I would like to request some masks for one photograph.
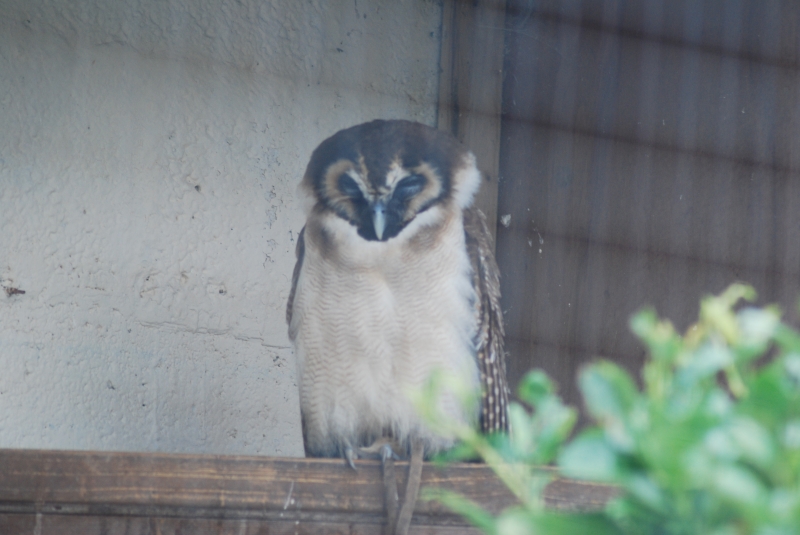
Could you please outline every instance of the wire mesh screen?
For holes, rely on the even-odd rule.
[[[601,355],[636,370],[644,354],[626,326],[631,313],[649,303],[683,330],[696,318],[698,298],[740,280],[755,285],[761,302],[778,302],[793,320],[800,287],[800,120],[798,64],[799,3],[791,1],[700,1],[644,0],[640,1],[510,2],[508,9],[497,240],[498,259],[503,273],[504,310],[512,381],[530,367],[542,367],[555,376],[568,400],[578,402],[573,376],[581,363]]]

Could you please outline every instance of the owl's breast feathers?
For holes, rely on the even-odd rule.
[[[472,274],[462,221],[449,216],[410,237],[383,242],[362,240],[347,222],[321,213],[319,218],[310,217],[303,232],[295,284],[287,315],[297,357],[306,441],[312,453],[335,456],[343,444],[366,445],[386,431],[403,443],[412,433],[425,439],[428,452],[452,446],[452,437],[444,437],[424,427],[407,397],[410,390],[420,388],[435,369],[459,375],[477,387],[480,381],[473,343],[477,333],[475,311],[476,293],[472,285]],[[441,396],[441,408],[448,416],[466,423],[477,423],[479,414],[461,406],[453,394]]]
[[[507,430],[506,412],[507,396],[502,341],[502,317],[499,306],[499,281],[491,249],[491,238],[482,215],[477,209],[469,209],[413,235],[413,239],[370,243],[348,234],[346,227],[325,228],[325,217],[310,218],[298,241],[296,266],[286,315],[297,356],[305,443],[308,455],[338,456],[345,445],[368,445],[382,433],[392,434],[402,444],[412,432],[426,440],[426,450],[432,452],[450,447],[453,439],[424,428],[407,398],[408,389],[419,388],[436,367],[461,376],[483,389],[479,415],[460,406],[454,396],[443,396],[442,409],[459,421],[479,423],[484,433]]]

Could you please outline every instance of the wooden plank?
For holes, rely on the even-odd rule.
[[[186,532],[231,533],[255,533],[267,526],[271,532],[341,532],[378,533],[385,518],[379,461],[359,460],[355,472],[338,459],[308,459],[136,453],[0,450],[0,533],[175,533]],[[425,463],[422,486],[457,491],[495,513],[517,502],[486,466],[475,463],[440,467]],[[544,501],[557,509],[598,509],[613,495],[613,488],[559,479],[549,486]],[[419,500],[412,523],[414,533],[445,533],[466,528],[465,522],[438,503]],[[398,485],[405,485],[407,463],[398,462]]]
[[[48,515],[0,514],[0,533],[7,535],[100,535],[188,535],[295,535],[309,533],[327,535],[380,535],[384,532],[381,524],[318,522],[313,523],[294,521],[268,521],[248,518],[238,519],[151,517],[100,515]],[[412,535],[458,535],[462,534],[481,535],[478,529],[462,526],[434,526],[412,525],[408,532]]]
[[[497,188],[499,173],[500,130],[501,122],[504,36],[505,25],[505,0],[444,0],[443,6],[442,41],[441,49],[438,116],[438,128],[451,132],[474,152],[485,179],[474,203],[485,213],[492,234],[496,236],[497,212]]]

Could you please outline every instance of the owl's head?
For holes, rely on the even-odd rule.
[[[416,218],[437,206],[451,206],[463,209],[470,205],[480,183],[480,175],[473,155],[451,135],[419,123],[399,120],[377,120],[339,131],[321,143],[313,152],[301,185],[315,202],[314,209],[332,212],[355,227],[362,238],[371,241],[386,241],[396,236]]]

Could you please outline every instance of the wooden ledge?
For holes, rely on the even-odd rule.
[[[385,519],[379,461],[358,461],[356,473],[340,460],[199,455],[20,450],[0,450],[0,533],[72,534],[127,533],[177,534],[182,533],[379,533]],[[457,491],[495,513],[515,503],[515,499],[484,464],[459,464],[442,467],[425,464],[422,484]],[[600,509],[613,494],[613,488],[562,479],[552,482],[546,492],[546,503],[555,509]],[[418,501],[411,531],[417,533],[464,533],[465,522],[436,502]],[[408,463],[397,462],[398,483],[404,488]]]

